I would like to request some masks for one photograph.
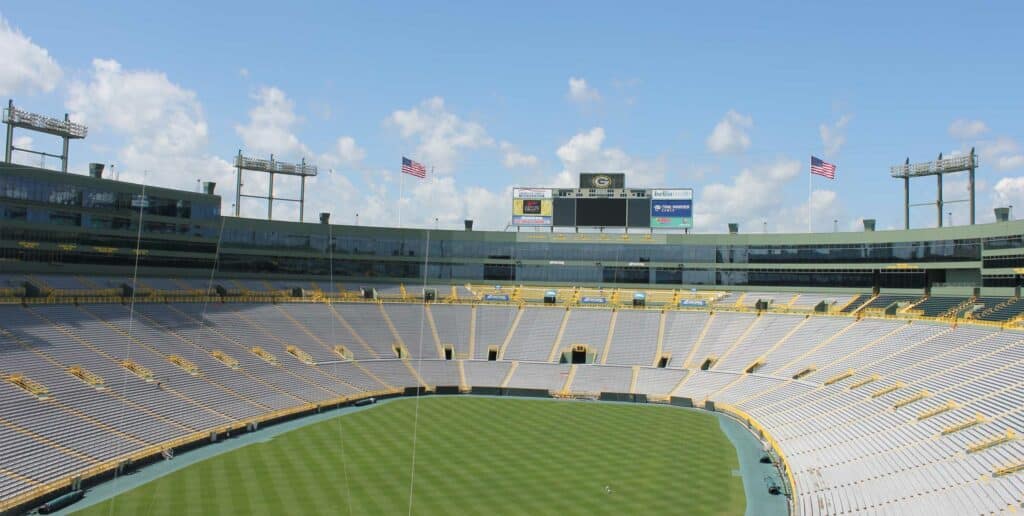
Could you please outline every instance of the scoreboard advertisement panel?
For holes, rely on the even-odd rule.
[[[520,226],[552,226],[553,208],[553,198],[551,189],[527,188],[513,188],[513,224]]]
[[[618,188],[614,186],[624,184],[623,174],[581,174],[581,185],[588,185],[583,188],[531,188],[517,187],[512,190],[513,203],[512,224],[516,226],[548,227],[662,229],[693,229],[693,188]]]
[[[650,224],[651,228],[678,228],[689,229],[693,227],[693,218],[692,214],[693,206],[693,189],[652,189],[651,194]]]

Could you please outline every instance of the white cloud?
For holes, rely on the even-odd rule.
[[[164,73],[149,71],[125,71],[117,61],[94,59],[91,82],[76,81],[70,84],[66,107],[72,111],[72,118],[86,123],[105,127],[146,140],[160,151],[177,152],[194,149],[198,144],[205,143],[207,136],[207,127],[201,106],[194,92],[183,88],[169,81]]]
[[[1012,204],[1019,205],[1011,201],[1015,200],[1019,201],[1024,198],[1024,177],[1006,177],[999,180],[996,184],[994,190],[997,199],[1000,204]],[[1024,206],[1024,204],[1019,204],[1020,206]]]
[[[92,63],[92,72],[87,81],[75,81],[70,84],[65,104],[75,119],[88,123],[91,129],[101,133],[107,131],[120,140],[117,167],[122,180],[190,190],[195,189],[196,179],[214,181],[221,185],[218,189],[227,200],[230,196],[224,193],[229,187],[233,197],[233,172],[229,163],[207,152],[208,134],[202,107],[194,93],[170,81],[165,74],[153,71],[124,70],[117,61],[96,59]]]
[[[563,164],[563,169],[555,180],[553,186],[568,187],[577,183],[576,175],[582,172],[594,172],[625,173],[628,186],[639,187],[663,186],[666,167],[662,158],[652,161],[635,158],[618,148],[604,148],[605,132],[602,127],[596,127],[587,132],[577,134],[557,149],[556,154]]]
[[[731,109],[714,128],[706,141],[707,148],[712,152],[718,154],[734,154],[743,152],[750,146],[751,141],[747,131],[754,126],[752,117],[741,114]]]
[[[0,16],[0,64],[0,95],[5,96],[23,93],[49,92],[54,90],[62,76],[61,68],[45,49],[35,44],[19,30],[10,26],[4,18]]]
[[[464,219],[474,219],[474,230],[501,230],[509,222],[511,211],[511,186],[496,192],[480,186],[461,187],[453,175],[435,176],[429,181],[406,182],[401,206],[403,227],[435,228],[435,224],[442,229],[462,229]],[[394,184],[393,172],[381,170],[365,173],[366,187],[364,191],[349,195],[343,190],[350,189],[355,193],[355,186],[338,187],[335,204],[348,208],[351,213],[341,214],[342,218],[332,217],[333,222],[355,222],[355,213],[359,212],[359,225],[396,226],[398,192]],[[447,202],[436,202],[445,198]]]
[[[996,159],[995,165],[996,169],[1005,170],[1015,169],[1024,166],[1024,155],[1018,154],[1007,156],[1001,156]]]
[[[1002,171],[1020,168],[1024,165],[1024,153],[1022,153],[1019,145],[1014,139],[1006,137],[1002,137],[992,140],[978,143],[978,151],[982,165],[989,163],[996,169]]]
[[[249,111],[249,122],[244,125],[236,125],[235,130],[243,140],[244,152],[251,154],[270,154],[287,159],[297,160],[312,154],[294,133],[294,126],[301,121],[294,111],[294,103],[281,89],[274,87],[262,87],[251,96],[258,104]]]
[[[568,91],[568,98],[572,101],[581,104],[596,102],[601,99],[600,93],[594,88],[588,85],[584,78],[571,77],[568,81],[569,90]]]
[[[790,213],[788,217],[782,214],[787,205],[783,196],[777,194],[786,183],[796,178],[802,170],[801,162],[793,160],[780,160],[770,165],[744,169],[734,177],[731,184],[721,183],[714,183],[706,185],[696,193],[694,205],[695,209],[695,225],[699,231],[714,232],[724,232],[726,222],[739,222],[749,228],[755,225],[759,230],[762,219],[767,218],[775,231],[782,227],[788,228],[801,221],[805,223],[807,217],[799,218],[797,214]]]
[[[967,140],[976,138],[989,131],[989,129],[983,121],[977,120],[957,119],[952,122],[948,129],[950,136],[959,140]]]
[[[511,169],[518,168],[535,168],[538,164],[538,158],[532,155],[520,152],[514,145],[506,141],[502,141],[499,146],[503,156],[503,165],[507,168]]]
[[[465,120],[447,110],[444,99],[440,97],[433,97],[408,110],[396,110],[385,121],[386,125],[397,127],[402,138],[416,138],[418,142],[415,152],[415,157],[429,167],[435,167],[439,173],[451,173],[462,150],[494,146],[494,141],[480,123]]]
[[[29,136],[24,135],[20,136],[16,136],[14,139],[14,146],[19,148],[26,149],[32,149],[33,142],[33,138]]]
[[[325,165],[330,166],[350,166],[358,164],[366,157],[366,151],[356,143],[355,139],[349,136],[342,136],[336,140],[332,148],[320,157],[320,161]]]
[[[244,78],[248,78],[250,75],[250,71],[246,68],[244,67],[239,69],[239,75]]]
[[[33,154],[14,151],[12,154],[12,161],[19,164],[36,166],[40,166],[40,161],[41,157]],[[13,146],[20,149],[32,150],[34,141],[32,137],[25,135],[15,136],[13,143]]]
[[[819,132],[826,157],[831,157],[839,153],[846,140],[846,128],[851,118],[849,115],[843,115],[832,125],[822,123],[819,127]]]

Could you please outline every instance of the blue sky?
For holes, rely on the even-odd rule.
[[[967,9],[963,3],[732,3],[518,2],[501,5],[454,3],[344,3],[218,2],[148,5],[144,2],[53,2],[10,0],[0,7],[0,61],[0,93],[26,109],[56,114],[68,111],[91,126],[89,139],[72,147],[72,168],[82,172],[89,161],[115,163],[120,178],[191,189],[198,179],[217,181],[228,213],[234,198],[233,172],[228,163],[237,150],[295,160],[305,157],[324,171],[311,187],[308,212],[331,211],[337,222],[396,225],[400,158],[404,153],[435,168],[432,182],[404,181],[403,224],[458,227],[466,216],[485,228],[500,229],[510,218],[509,186],[569,185],[581,171],[624,171],[629,185],[694,187],[697,231],[723,231],[728,220],[758,232],[766,218],[769,231],[805,231],[808,210],[807,161],[812,153],[839,164],[838,181],[815,180],[811,209],[816,230],[858,229],[860,217],[877,217],[880,227],[902,227],[902,185],[888,176],[888,165],[979,148],[978,218],[991,221],[992,206],[1024,202],[1024,130],[1024,73],[1018,63],[1024,42],[1017,23],[1024,10],[1013,2],[990,2]],[[915,203],[934,199],[934,181],[921,179],[912,185]],[[947,179],[947,198],[965,198],[965,177]],[[914,208],[913,226],[934,225],[934,208]],[[21,143],[40,150],[56,150],[57,143],[35,135]],[[949,205],[956,225],[967,221],[965,204]],[[242,212],[259,217],[266,209],[246,200]],[[282,203],[274,213],[295,219],[298,211]],[[261,185],[254,177],[243,191],[254,194]]]

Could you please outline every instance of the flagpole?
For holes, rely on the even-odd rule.
[[[808,210],[807,219],[808,229],[808,233],[812,233],[812,218],[811,211],[812,189],[812,178],[813,174],[809,170],[808,177]]]
[[[398,205],[398,226],[400,230],[402,227],[401,216],[403,195],[404,187],[404,179],[405,173],[400,170],[400,187]]]

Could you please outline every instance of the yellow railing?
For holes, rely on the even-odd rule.
[[[148,303],[275,303],[386,302],[412,302],[414,297],[403,297],[400,293],[380,295],[374,300],[364,299],[357,293],[347,291],[328,294],[320,293],[305,297],[290,297],[279,292],[234,294],[223,296],[203,295],[202,291],[171,293],[156,291],[135,296],[135,302]],[[633,308],[630,302],[615,303],[609,302],[607,306],[643,310],[647,309],[697,311],[719,311],[748,313],[759,312],[754,307],[716,304],[714,300],[719,291],[683,292],[676,290],[647,291],[649,301],[662,293],[667,300],[671,296],[673,304],[654,307],[643,307]],[[965,324],[977,326],[1019,330],[1020,321],[988,321],[970,318],[930,317],[908,313],[886,314],[872,310],[844,313],[833,311],[825,313],[810,312],[781,305],[768,308],[767,313],[798,313],[802,314],[864,318],[937,321],[954,325]],[[507,304],[517,306],[525,304],[543,304],[542,296],[532,295],[540,291],[553,289],[557,291],[562,304],[573,302],[584,289],[563,287],[510,286],[502,289],[500,293],[511,295],[509,302],[487,300],[487,304]],[[69,295],[65,297],[52,295],[45,297],[32,298],[0,296],[0,304],[22,304],[123,303],[126,299],[118,295]],[[487,290],[471,290],[475,295],[471,298],[446,297],[443,302],[457,304],[480,305],[484,293],[498,292],[491,287]],[[708,301],[707,306],[678,306],[677,300],[685,297]],[[615,289],[606,289],[610,300],[614,301]],[[871,301],[869,297],[862,305]],[[857,300],[866,299],[862,295]]]
[[[949,411],[959,408],[959,405],[955,401],[949,400],[946,404],[918,413],[917,420],[924,420]]]
[[[4,379],[32,395],[41,398],[45,398],[49,393],[48,389],[43,385],[19,373],[4,375]]]
[[[897,409],[903,407],[931,396],[931,393],[926,390],[923,390],[918,393],[907,398],[902,399],[894,403],[893,407]]]
[[[133,373],[145,381],[152,381],[154,377],[152,371],[138,363],[128,359],[120,360],[120,365]]]
[[[949,435],[986,422],[986,418],[980,414],[977,414],[974,418],[960,423],[954,424],[945,428],[941,431],[941,435]]]
[[[315,361],[311,355],[303,350],[294,345],[286,345],[286,351],[298,359],[302,362],[306,364],[312,365]]]
[[[170,362],[178,366],[189,374],[194,376],[199,374],[199,370],[197,366],[193,363],[186,359],[177,355],[169,355],[167,358]]]
[[[272,354],[268,352],[259,346],[254,346],[256,347],[251,348],[251,352],[260,358],[274,366],[280,365],[278,359]]]
[[[1005,433],[1001,435],[994,436],[990,438],[970,444],[966,449],[967,453],[974,453],[1016,440],[1016,433],[1011,429],[1007,429]]]
[[[999,477],[1004,476],[1018,472],[1024,470],[1024,461],[1015,464],[1011,464],[997,469],[993,472],[994,476]]]
[[[897,382],[892,385],[877,390],[871,393],[871,398],[878,398],[887,394],[894,392],[899,389],[906,385],[901,382]]]
[[[103,378],[77,365],[73,365],[68,368],[69,373],[77,377],[87,384],[96,388],[103,388],[105,382]]]
[[[852,377],[856,372],[852,369],[851,369],[830,378],[823,383],[827,386],[835,384],[845,379]]]
[[[721,411],[743,420],[751,427],[757,430],[760,434],[769,444],[779,459],[783,470],[788,480],[793,496],[789,497],[792,505],[791,514],[798,514],[798,498],[795,493],[797,485],[784,451],[781,446],[772,436],[770,432],[751,416],[745,412],[733,406],[716,402],[715,407],[716,411]]]
[[[232,357],[219,350],[215,350],[211,353],[214,358],[226,365],[230,368],[235,370],[239,369],[240,365],[238,361]]]
[[[876,374],[875,374],[851,384],[848,388],[850,390],[854,390],[858,388],[862,387],[872,382],[876,381],[881,378]]]

